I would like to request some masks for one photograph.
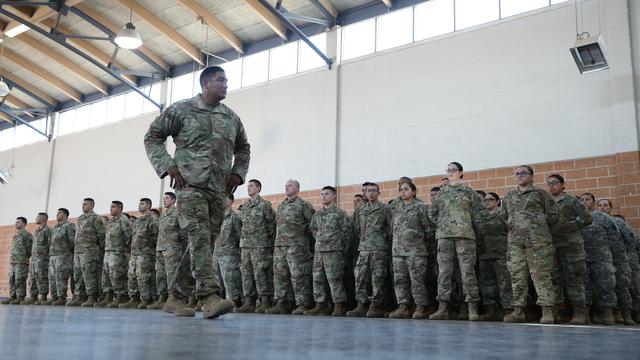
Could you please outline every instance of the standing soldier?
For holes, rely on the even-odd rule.
[[[29,271],[29,260],[31,256],[33,237],[25,228],[27,224],[26,218],[22,217],[18,217],[15,224],[16,232],[13,238],[11,248],[10,261],[11,267],[9,272],[10,298],[2,302],[4,304],[19,304],[25,300],[26,292],[26,284]]]
[[[177,213],[175,209],[176,195],[172,192],[167,192],[163,194],[163,202],[164,210],[159,217],[158,226],[158,234],[155,259],[155,278],[158,300],[146,308],[155,310],[163,308],[168,298],[168,279],[172,274],[168,276],[167,273],[165,254],[173,244],[179,244],[178,240],[179,236],[179,227],[177,223]],[[175,235],[175,240],[171,241],[171,236],[167,235]]]
[[[271,307],[271,298],[273,294],[273,249],[275,234],[275,215],[271,203],[259,196],[261,189],[261,182],[253,178],[247,184],[247,191],[250,199],[242,205],[240,212],[242,230],[240,239],[242,286],[244,294],[244,304],[235,311],[242,313],[250,312],[263,313]],[[256,309],[255,304],[256,296],[260,296],[260,304]]]
[[[61,306],[65,306],[69,280],[73,275],[74,240],[76,233],[76,225],[68,221],[69,213],[68,209],[64,208],[59,208],[56,217],[58,222],[52,230],[50,252],[50,265],[49,272],[50,286],[52,290],[52,294],[56,294],[57,298],[53,298],[52,305]]]
[[[82,205],[83,214],[78,219],[74,250],[74,262],[75,298],[66,306],[74,306],[93,307],[96,301],[98,294],[98,265],[100,254],[104,252],[105,230],[102,218],[93,211],[96,202],[91,198],[84,198]]]
[[[285,186],[285,193],[287,197],[278,207],[276,212],[277,232],[275,243],[273,262],[275,299],[278,303],[266,312],[270,314],[287,314],[291,311],[287,298],[293,294],[297,307],[292,314],[300,315],[311,308],[312,278],[312,256],[310,252],[311,236],[309,232],[309,225],[315,210],[310,204],[298,196],[300,185],[297,180],[289,180]]]
[[[40,305],[45,305],[47,300],[47,295],[49,290],[48,279],[49,253],[51,238],[51,231],[47,224],[48,214],[44,213],[37,213],[36,222],[38,226],[33,235],[33,241],[31,253],[31,259],[29,275],[29,282],[31,298],[24,301],[25,305],[33,304]]]
[[[632,320],[636,323],[640,323],[640,267],[639,256],[637,246],[640,244],[632,228],[626,223],[625,218],[621,215],[614,215],[614,220],[623,235],[629,261],[631,272],[631,292],[634,312]]]
[[[219,282],[223,283],[226,293],[226,298],[235,302],[237,308],[241,306],[242,286],[242,277],[240,269],[241,259],[240,243],[242,227],[242,221],[240,217],[232,208],[234,200],[233,194],[228,194],[227,207],[220,234],[216,240],[213,254],[214,264],[214,272],[218,278]]]
[[[344,284],[345,255],[351,238],[352,230],[347,214],[336,205],[337,192],[333,186],[324,186],[321,192],[322,209],[313,215],[310,225],[310,230],[315,239],[315,248],[313,266],[313,281],[315,308],[304,312],[305,315],[329,315],[330,310],[328,302],[331,297],[334,304],[333,316],[345,316],[347,296]]]

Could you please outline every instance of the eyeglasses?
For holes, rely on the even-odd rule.
[[[552,186],[559,184],[560,184],[560,181],[549,181],[548,180],[547,185]]]
[[[487,202],[496,201],[496,199],[492,198],[486,198],[482,201]]]
[[[518,177],[523,177],[531,175],[531,173],[529,172],[524,171],[522,172],[516,172],[514,175]]]
[[[453,173],[458,172],[460,171],[456,168],[448,168],[444,171],[447,173]]]

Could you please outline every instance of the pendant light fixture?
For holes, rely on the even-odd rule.
[[[122,48],[127,49],[135,49],[141,46],[143,42],[140,35],[137,31],[135,27],[132,22],[133,6],[133,0],[131,1],[130,16],[129,21],[122,29],[118,31],[114,40],[117,45]]]

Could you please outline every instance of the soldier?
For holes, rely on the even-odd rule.
[[[309,232],[309,225],[315,210],[310,204],[298,196],[300,185],[297,180],[289,180],[285,186],[285,193],[287,197],[278,207],[276,213],[277,231],[273,259],[274,285],[276,305],[266,312],[270,314],[289,314],[290,306],[288,302],[288,297],[293,295],[295,303],[298,307],[291,314],[300,315],[311,308],[311,298],[312,288],[311,279],[312,273],[311,236]]]
[[[631,263],[637,262],[637,254],[635,248],[635,237],[625,236],[625,232],[622,231],[626,224],[618,218],[610,217],[616,225],[616,235],[621,241],[624,246],[620,246],[617,240],[615,246],[611,247],[616,274],[616,292],[618,300],[619,310],[614,311],[614,316],[616,323],[628,325],[635,325],[631,315],[631,311],[633,306],[633,302],[631,296],[632,292],[632,276]],[[612,209],[612,202],[608,199],[599,199],[597,205],[599,210],[610,216]],[[611,243],[612,237],[609,237]]]
[[[48,280],[49,251],[51,239],[51,231],[47,224],[48,214],[44,213],[38,213],[36,220],[38,227],[34,232],[33,237],[33,242],[31,252],[31,259],[29,271],[29,285],[31,297],[20,303],[26,305],[34,304],[39,305],[45,305],[47,300],[47,296],[49,288]]]
[[[387,204],[392,212],[394,211],[396,207],[402,205],[404,202],[401,195],[399,194],[397,197],[391,200]],[[398,192],[400,193],[400,188],[403,183],[413,183],[412,179],[408,177],[404,176],[398,180]]]
[[[150,211],[155,218],[158,219],[160,218],[160,211],[157,209],[154,208],[150,209]]]
[[[76,233],[76,225],[68,221],[69,213],[68,209],[64,208],[59,208],[56,217],[58,222],[51,232],[50,260],[49,277],[52,294],[56,294],[57,298],[52,299],[52,305],[61,306],[65,306],[69,280],[73,275],[74,242]]]
[[[242,287],[244,294],[244,305],[236,309],[236,312],[244,313],[248,312],[263,313],[272,307],[271,300],[273,293],[273,248],[276,230],[275,215],[271,203],[259,196],[262,187],[260,180],[252,179],[247,184],[247,191],[250,199],[242,205],[240,212],[242,227],[240,242],[241,252],[241,263]],[[260,296],[260,304],[256,309],[255,304],[256,296]]]
[[[25,228],[27,224],[26,218],[22,217],[17,217],[15,225],[17,231],[13,238],[11,248],[10,261],[11,267],[9,273],[10,295],[10,299],[4,300],[2,304],[19,304],[25,300],[26,292],[26,284],[29,271],[29,260],[31,256],[33,237]]]
[[[175,210],[176,195],[172,192],[167,192],[163,194],[163,205],[165,210],[158,218],[158,234],[155,259],[155,281],[158,298],[156,302],[146,308],[149,309],[155,310],[163,308],[168,298],[167,277],[165,254],[168,249],[168,239],[163,233],[163,226],[173,227],[176,223],[167,222],[168,216],[165,214],[172,209],[174,213],[173,216],[177,222]]]
[[[634,312],[632,320],[636,323],[640,323],[640,265],[638,251],[638,245],[640,244],[632,228],[626,223],[625,218],[621,215],[614,215],[614,220],[623,235],[629,261],[631,272],[631,276],[632,284],[631,288]],[[631,247],[628,247],[631,243],[635,244]]]
[[[250,148],[244,128],[240,119],[230,108],[219,102],[226,97],[227,87],[227,79],[222,67],[213,66],[204,69],[199,77],[202,93],[193,98],[174,103],[165,110],[151,125],[145,137],[145,146],[150,161],[159,176],[164,177],[168,174],[171,179],[170,185],[177,190],[178,210],[181,215],[181,227],[187,231],[189,238],[189,248],[193,272],[196,282],[196,292],[203,305],[203,318],[214,318],[233,310],[235,303],[220,298],[221,289],[213,275],[213,263],[211,247],[211,239],[218,236],[223,218],[225,205],[225,193],[233,193],[242,183],[249,167]],[[171,158],[164,143],[169,136],[173,137],[176,147],[175,158]],[[184,307],[179,301],[170,302],[170,308]]]
[[[558,222],[550,228],[553,242],[556,249],[556,264],[554,268],[554,276],[557,284],[556,293],[558,299],[557,304],[559,304],[563,294],[566,290],[567,297],[573,308],[573,316],[570,324],[579,325],[585,324],[587,317],[584,278],[586,274],[586,257],[582,238],[579,231],[592,223],[592,218],[590,214],[578,199],[564,192],[564,178],[558,174],[552,174],[547,179],[548,188],[556,203],[559,216]]]
[[[234,301],[238,309],[241,305],[242,289],[242,276],[240,268],[241,260],[241,252],[240,247],[242,227],[242,221],[240,215],[234,211],[232,207],[234,200],[233,194],[227,195],[227,208],[225,212],[225,217],[222,225],[220,234],[215,241],[215,246],[213,255],[214,263],[214,272],[220,283],[224,284],[225,291],[227,299]]]
[[[353,203],[354,211],[362,204],[365,202],[364,197],[362,194],[356,194],[355,196],[354,194]]]
[[[304,311],[304,315],[329,315],[330,309],[328,302],[331,297],[334,304],[333,316],[345,316],[347,296],[343,281],[345,265],[345,259],[352,232],[352,228],[346,213],[336,205],[337,192],[333,186],[324,186],[321,193],[322,208],[313,215],[310,225],[310,230],[315,239],[315,248],[313,266],[313,278],[314,298],[316,305],[312,310]]]
[[[438,192],[440,191],[441,187],[437,186],[436,187],[432,187],[430,190],[430,200],[432,204]]]
[[[445,320],[449,318],[448,310],[451,299],[452,279],[456,257],[461,273],[462,287],[468,307],[468,317],[471,322],[479,320],[477,304],[480,300],[475,268],[476,260],[476,239],[473,224],[479,214],[483,209],[476,192],[462,182],[464,174],[462,165],[457,162],[450,162],[446,170],[449,180],[449,184],[441,189],[436,196],[429,210],[429,217],[436,225],[436,238],[438,242],[438,250],[437,259],[439,268],[438,283],[438,294],[439,306],[437,311],[429,317],[433,320]]]
[[[126,303],[128,299],[127,292],[127,278],[128,260],[133,232],[131,226],[127,217],[122,215],[123,205],[121,201],[115,200],[111,202],[110,213],[111,217],[106,226],[105,253],[102,271],[102,283],[105,294],[103,300],[94,304],[94,307],[103,307],[108,306],[112,308],[116,308],[121,304]]]
[[[438,273],[437,251],[436,226],[430,220],[428,229],[425,235],[426,236],[427,250],[428,255],[427,258],[427,270],[426,279],[429,307],[428,312],[429,314],[434,313],[437,309],[437,295]],[[432,204],[440,188],[436,186],[430,189],[430,203]]]
[[[355,268],[357,306],[354,310],[347,312],[347,316],[354,317],[382,317],[384,313],[383,303],[384,299],[384,288],[389,272],[389,263],[391,243],[391,212],[389,206],[379,202],[379,186],[373,182],[367,189],[368,202],[358,208],[354,215],[354,231],[360,240],[358,248],[359,252]]]
[[[542,317],[539,322],[547,324],[554,322],[554,308],[556,301],[556,296],[551,275],[555,251],[549,228],[558,221],[558,214],[555,201],[548,192],[533,186],[534,171],[529,165],[523,165],[518,167],[515,173],[517,188],[509,192],[503,200],[502,211],[503,216],[507,222],[508,230],[508,247],[507,264],[511,277],[513,293],[513,301],[514,311],[504,317],[504,322],[522,322],[526,321],[523,309],[526,305],[529,283],[530,274],[538,296],[538,303],[542,308]]]
[[[152,206],[152,201],[147,198],[141,198],[139,204],[139,211],[141,215],[137,221],[131,242],[131,255],[128,268],[128,289],[130,300],[126,303],[119,304],[119,308],[132,308],[145,309],[152,304],[154,273],[153,275],[153,270],[155,266],[155,256],[158,234],[158,221],[150,210]]]

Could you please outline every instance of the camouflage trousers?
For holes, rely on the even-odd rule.
[[[46,296],[49,291],[49,282],[48,284],[49,277],[48,273],[49,263],[49,259],[47,258],[41,259],[32,257],[31,260],[29,270],[29,286],[31,297],[37,297],[38,294]]]
[[[438,268],[437,255],[436,257],[437,251],[433,251],[434,256],[429,255],[427,258],[427,270],[425,278],[427,290],[427,295],[429,300],[429,304],[437,304],[437,298],[438,276],[439,272]]]
[[[617,266],[613,264],[616,269],[615,275],[616,279],[615,290],[618,302],[618,308],[623,311],[632,309],[632,301],[630,289],[631,289],[631,271],[628,263],[624,263]]]
[[[277,302],[289,301],[292,297],[297,305],[303,305],[307,306],[311,305],[312,287],[312,257],[307,247],[301,246],[278,246],[274,248],[273,261],[274,285],[274,297]]]
[[[195,287],[195,281],[192,275],[191,268],[190,257],[188,251],[187,244],[176,243],[167,250],[162,251],[167,284],[168,293],[172,294],[177,298],[186,299],[194,293]]]
[[[348,300],[344,283],[344,277],[345,259],[344,252],[340,251],[333,251],[321,252],[317,251],[314,255],[313,266],[313,283],[314,301],[326,303],[331,299],[335,303],[344,303]]]
[[[75,286],[75,294],[79,296],[92,296],[97,298],[98,292],[98,260],[95,255],[87,254],[81,254],[75,253],[73,262]]]
[[[112,293],[119,297],[127,294],[128,259],[127,260],[128,254],[118,251],[111,251],[107,250],[105,255],[103,263],[101,279],[103,293]]]
[[[479,261],[479,280],[481,291],[483,305],[495,305],[499,301],[503,309],[512,309],[512,296],[511,279],[507,267],[506,259],[483,259]]]
[[[11,297],[24,298],[26,295],[26,284],[28,276],[29,270],[29,265],[20,263],[12,263],[10,268],[9,275],[10,295]]]
[[[630,266],[631,272],[631,289],[630,287],[631,292],[633,307],[635,311],[640,312],[640,265],[637,258],[633,259],[629,257],[629,262],[634,264]]]
[[[268,296],[272,296],[274,292],[273,287],[273,248],[269,247],[258,247],[254,248],[241,248],[241,264],[240,269],[241,271],[243,292],[245,297]]]
[[[105,256],[104,251],[102,251],[99,256],[96,269],[97,273],[97,280],[96,284],[98,297],[105,292],[103,289],[102,276],[102,272],[104,264],[105,259],[104,261]]]
[[[585,306],[585,296],[584,280],[586,272],[586,258],[583,245],[582,243],[570,243],[566,245],[556,247],[553,272],[553,280],[555,287],[556,297],[556,304],[562,304],[565,292],[570,303],[574,308]]]
[[[453,284],[452,280],[453,276],[456,258],[461,274],[463,292],[465,296],[465,302],[476,302],[480,301],[478,284],[475,272],[476,258],[476,244],[474,240],[463,238],[447,238],[438,240],[438,252],[437,259],[439,268],[438,283],[438,301],[450,302]]]
[[[49,283],[52,295],[66,298],[67,295],[69,279],[73,277],[73,255],[69,254],[70,255],[56,255],[50,257],[49,268]]]
[[[213,273],[212,242],[219,235],[226,205],[226,194],[208,189],[188,186],[177,191],[179,219],[180,228],[185,230],[188,235],[189,252],[192,274],[195,279],[196,297],[200,299],[205,298],[213,294],[221,294],[221,288]]]
[[[428,306],[428,299],[425,279],[427,270],[428,261],[426,256],[393,256],[393,265],[394,289],[398,304],[409,304],[413,301],[416,305]]]
[[[586,304],[591,307],[594,303],[593,298],[593,294],[595,294],[596,299],[595,303],[600,307],[615,307],[617,303],[617,299],[615,291],[615,285],[616,281],[615,274],[615,269],[612,263],[608,262],[587,262],[587,270],[584,281],[585,287],[585,294]]]
[[[218,279],[219,283],[223,284],[226,299],[235,300],[241,299],[243,292],[243,281],[240,268],[241,260],[240,254],[214,254],[213,256],[214,266],[214,273]]]
[[[356,280],[356,298],[359,303],[366,303],[370,301],[382,304],[384,300],[384,291],[385,283],[389,273],[389,253],[386,251],[360,251],[356,263],[354,272]]]
[[[128,294],[132,297],[139,293],[140,299],[144,301],[151,301],[154,295],[154,287],[153,283],[155,279],[154,271],[155,267],[155,261],[154,256],[148,254],[136,255],[131,254],[128,266]]]
[[[157,294],[160,296],[168,296],[168,292],[167,273],[166,269],[164,251],[156,251],[155,262],[155,281]]]
[[[538,297],[537,304],[541,306],[554,306],[556,302],[555,288],[553,284],[552,275],[555,249],[552,242],[551,238],[545,239],[538,238],[534,240],[527,238],[515,238],[510,235],[508,238],[507,265],[511,277],[513,296],[513,306],[518,307],[525,307],[529,289],[529,277],[530,275]]]

